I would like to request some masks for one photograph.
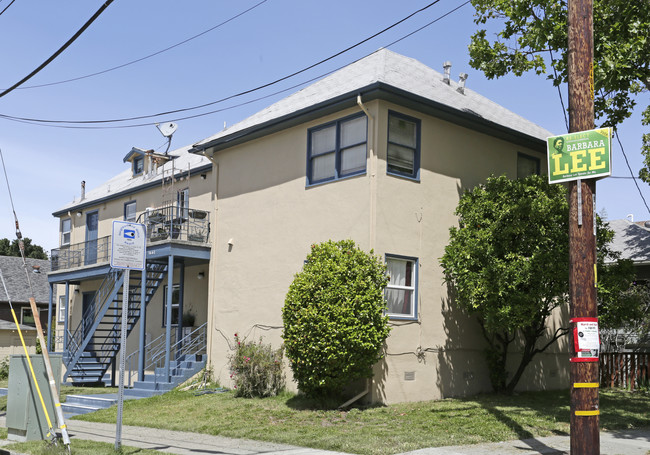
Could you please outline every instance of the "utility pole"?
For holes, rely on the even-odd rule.
[[[569,228],[570,270],[569,285],[570,289],[571,353],[570,373],[571,389],[570,444],[572,455],[600,455],[599,424],[599,399],[598,395],[599,375],[598,353],[589,357],[580,357],[576,351],[578,330],[585,323],[597,323],[596,278],[596,228],[594,207],[596,183],[595,179],[581,180],[569,182]],[[568,69],[570,133],[594,129],[593,34],[593,0],[568,0]]]

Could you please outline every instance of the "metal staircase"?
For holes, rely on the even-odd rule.
[[[114,359],[120,348],[120,335],[122,315],[122,293],[124,281],[124,272],[119,269],[111,269],[97,291],[92,304],[88,307],[74,333],[70,335],[68,345],[63,357],[66,368],[64,379],[76,384],[86,384],[99,383]],[[131,273],[131,279],[129,285],[127,334],[131,332],[140,317],[141,299],[141,286],[142,274]],[[145,273],[145,306],[149,303],[165,278],[168,268],[166,263],[147,262]]]

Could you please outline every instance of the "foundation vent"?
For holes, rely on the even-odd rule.
[[[404,381],[415,381],[415,371],[408,371],[404,373]]]

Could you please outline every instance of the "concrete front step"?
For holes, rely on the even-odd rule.
[[[91,395],[67,395],[65,403],[61,403],[61,407],[64,413],[69,416],[84,414],[107,408],[117,403],[117,398],[110,398],[99,395],[95,396]]]

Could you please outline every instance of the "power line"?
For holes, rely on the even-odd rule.
[[[0,93],[0,99],[21,85],[39,72],[55,59],[81,35],[102,13],[114,0],[107,0],[95,13],[68,41],[51,56],[33,71],[21,80],[9,88]]]
[[[635,185],[644,204],[649,213],[650,213],[650,208],[647,203],[644,196],[643,195],[630,165],[624,149],[617,130],[615,130],[615,134],[620,147],[622,152],[627,166],[634,181]]]
[[[13,0],[1,11],[0,12],[0,16],[16,1],[14,0]]]
[[[40,119],[11,116],[0,114],[0,118],[29,122],[58,124],[62,123],[69,124],[80,124],[84,125],[91,124],[99,124],[125,122],[152,118],[200,109],[252,93],[277,84],[305,72],[331,60],[367,42],[393,28],[438,3],[441,0],[434,0],[434,1],[378,32],[330,56],[299,70],[268,83],[207,103],[190,107],[166,111],[154,114],[137,116],[125,118],[102,120],[58,120]]]
[[[161,50],[137,59],[126,63],[103,70],[85,75],[55,82],[21,87],[20,89],[25,89],[38,88],[62,84],[84,79],[103,74],[135,64],[161,54],[175,48],[187,43],[208,33],[236,19],[259,6],[268,1],[269,0],[262,0],[260,2],[230,18],[204,31],[182,41]]]

